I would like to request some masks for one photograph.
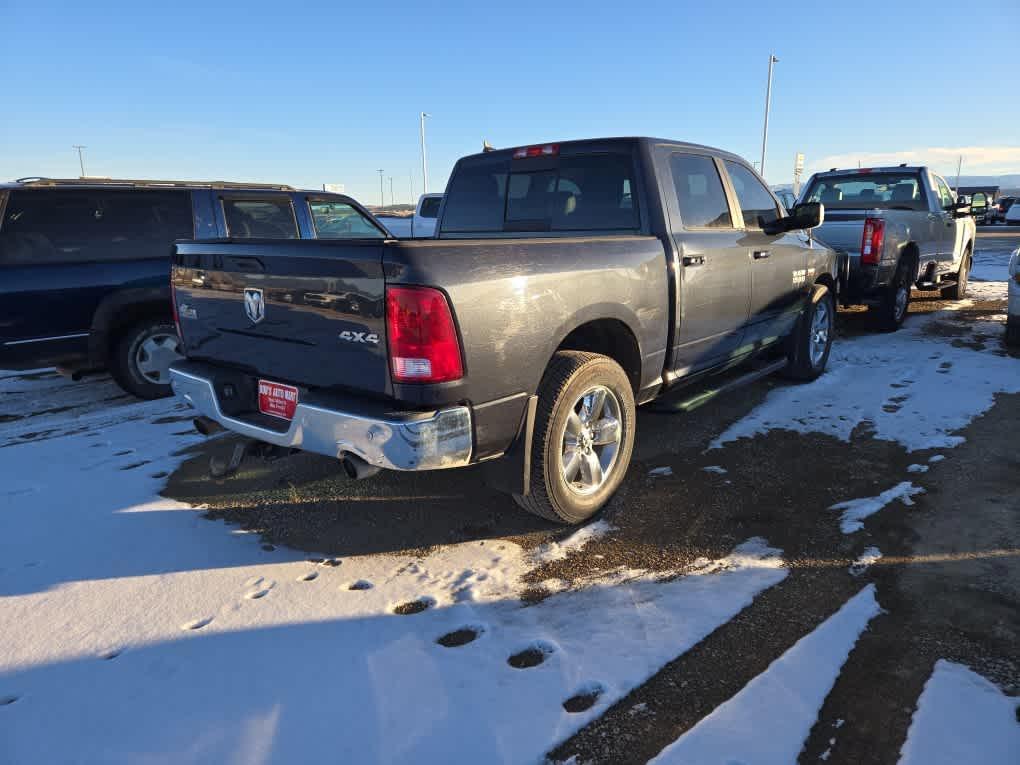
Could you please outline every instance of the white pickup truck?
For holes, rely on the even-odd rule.
[[[959,203],[945,180],[925,167],[893,167],[835,170],[812,175],[800,201],[823,203],[825,208],[825,223],[814,232],[821,241],[844,255],[839,298],[844,305],[869,305],[883,330],[897,330],[907,315],[912,287],[924,290],[940,290],[945,299],[965,298],[976,233],[968,205]]]

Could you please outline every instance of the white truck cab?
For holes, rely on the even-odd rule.
[[[416,238],[426,238],[434,236],[439,208],[444,195],[440,193],[428,193],[420,196],[412,221],[411,237]]]

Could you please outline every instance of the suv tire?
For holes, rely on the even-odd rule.
[[[882,294],[880,304],[873,309],[877,312],[876,318],[880,329],[890,332],[898,330],[902,325],[908,313],[911,296],[911,281],[909,265],[909,261],[901,260],[892,281]]]
[[[819,377],[825,370],[830,353],[834,333],[836,308],[832,293],[825,284],[816,284],[809,302],[798,321],[795,329],[787,341],[787,352],[788,364],[783,371],[784,376],[799,381],[811,381]]]
[[[180,358],[178,337],[175,326],[164,318],[153,317],[136,323],[123,333],[114,347],[110,365],[110,373],[118,384],[126,391],[140,398],[149,400],[169,396],[172,392],[169,381],[168,369],[171,362]]]
[[[969,273],[971,269],[971,252],[969,248],[965,251],[960,268],[956,275],[956,284],[940,290],[941,299],[954,300],[964,299],[966,296],[969,278]]]
[[[514,495],[515,501],[524,509],[545,519],[565,524],[576,524],[587,520],[605,504],[622,482],[631,459],[636,419],[633,393],[630,381],[620,366],[609,357],[588,352],[563,351],[555,353],[539,387],[531,459],[530,492],[527,496]]]

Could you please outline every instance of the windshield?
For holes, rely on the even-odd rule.
[[[815,177],[804,198],[806,202],[821,202],[828,209],[888,209],[927,210],[928,206],[924,190],[916,173],[897,173],[893,172],[873,173],[864,172],[847,175]]]

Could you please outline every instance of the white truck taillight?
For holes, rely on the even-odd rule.
[[[391,286],[386,288],[386,304],[388,345],[392,378],[394,382],[437,383],[460,379],[463,375],[463,365],[457,333],[448,301],[442,292],[432,288]]]
[[[885,220],[877,218],[865,218],[861,246],[861,260],[862,264],[876,265],[880,262],[884,239]]]

